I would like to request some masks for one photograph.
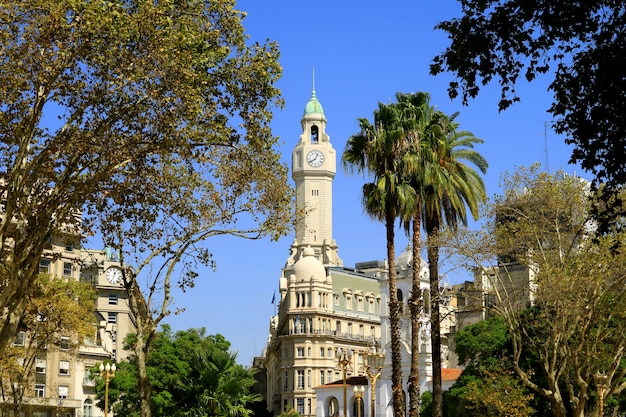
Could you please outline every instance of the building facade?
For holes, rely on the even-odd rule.
[[[305,108],[301,122],[302,134],[292,153],[292,177],[295,181],[297,216],[295,239],[291,246],[289,256],[281,272],[277,314],[270,319],[270,334],[262,362],[267,379],[265,397],[269,411],[278,414],[284,410],[292,408],[302,416],[315,416],[317,406],[314,388],[339,378],[342,373],[336,357],[338,349],[354,351],[354,357],[347,372],[351,375],[362,371],[363,364],[361,353],[373,346],[380,346],[380,315],[381,311],[380,282],[382,265],[376,262],[361,265],[361,269],[344,267],[332,234],[332,183],[336,170],[336,153],[326,132],[326,117],[314,91]]]
[[[97,293],[93,337],[78,342],[73,335],[61,335],[61,343],[57,346],[45,345],[45,354],[37,353],[32,369],[21,388],[21,403],[19,407],[24,416],[43,417],[102,417],[105,413],[96,407],[95,381],[90,374],[90,369],[102,363],[128,358],[131,353],[123,349],[123,341],[127,334],[135,331],[135,321],[129,309],[126,293],[122,287],[119,263],[114,253],[109,250],[87,250],[80,248],[81,237],[73,233],[52,237],[39,263],[39,272],[57,279],[73,280],[91,284]],[[38,342],[28,329],[21,329],[14,343],[18,351]],[[9,407],[10,397],[3,397],[3,407]]]

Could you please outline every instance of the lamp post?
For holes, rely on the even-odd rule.
[[[604,417],[604,395],[606,390],[608,386],[608,376],[604,373],[597,373],[594,377],[595,384],[598,392],[599,398],[599,417]]]
[[[360,401],[363,401],[363,397],[365,389],[363,386],[354,386],[354,389],[353,389],[356,400],[357,412],[357,417],[361,417],[361,410]]]
[[[104,417],[108,417],[108,395],[109,381],[115,376],[116,366],[115,364],[111,364],[107,363],[106,366],[102,363],[99,365],[100,377],[103,377],[105,380],[105,400]]]
[[[375,409],[376,387],[376,382],[378,378],[381,374],[381,370],[383,366],[384,362],[384,355],[381,353],[377,353],[374,345],[371,349],[367,354],[364,355],[365,359],[365,364],[366,374],[371,382],[371,417],[375,417]]]
[[[347,417],[347,381],[346,377],[347,373],[347,369],[351,362],[352,357],[353,353],[352,349],[348,348],[345,352],[340,348],[336,351],[337,360],[338,358],[338,363],[342,370],[343,376],[343,391],[344,413],[344,417]]]

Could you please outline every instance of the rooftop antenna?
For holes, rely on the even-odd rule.
[[[546,170],[548,173],[550,172],[549,167],[549,158],[548,149],[547,130],[547,123],[548,122],[544,121],[544,144],[545,148],[544,149],[546,161]]]

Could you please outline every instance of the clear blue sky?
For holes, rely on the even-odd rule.
[[[249,13],[244,25],[252,40],[275,39],[280,45],[283,76],[279,83],[286,105],[275,113],[272,130],[282,141],[283,161],[289,164],[292,150],[301,134],[300,121],[304,107],[311,95],[313,67],[315,71],[315,87],[327,119],[327,132],[339,156],[349,136],[358,131],[357,117],[371,117],[379,101],[392,102],[396,92],[427,91],[431,96],[431,103],[446,113],[460,112],[458,120],[462,129],[469,130],[486,142],[478,148],[491,165],[485,179],[488,195],[498,194],[500,174],[517,166],[548,162],[550,172],[560,168],[581,174],[581,169],[567,165],[571,150],[549,128],[544,136],[544,123],[551,121],[547,111],[551,98],[545,79],[518,86],[523,101],[500,115],[497,111],[499,93],[496,88],[487,88],[465,108],[459,100],[451,101],[447,95],[447,85],[451,78],[447,73],[436,77],[428,76],[429,62],[448,44],[444,33],[433,29],[437,22],[460,15],[460,6],[453,0],[426,1],[390,0],[384,3],[372,0],[354,1],[320,0],[311,2],[267,0],[240,0],[237,7]],[[176,297],[177,306],[186,308],[186,312],[168,319],[174,330],[205,327],[208,334],[220,333],[228,339],[242,364],[250,365],[253,357],[261,354],[268,336],[269,318],[275,312],[271,302],[294,235],[290,234],[278,242],[241,240],[220,237],[206,243],[214,254],[218,270],[199,277],[195,288]],[[353,267],[355,262],[384,259],[387,250],[383,225],[369,219],[363,212],[359,195],[364,178],[348,176],[339,165],[334,182],[333,233],[345,266]],[[408,239],[399,233],[396,246],[400,252],[407,244]]]

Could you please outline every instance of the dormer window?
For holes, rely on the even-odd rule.
[[[317,125],[313,125],[311,128],[311,143],[318,143],[319,141],[319,129]]]

